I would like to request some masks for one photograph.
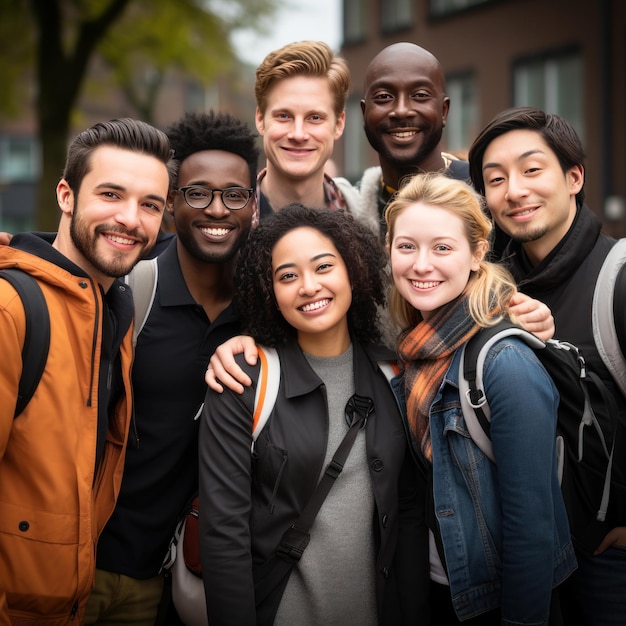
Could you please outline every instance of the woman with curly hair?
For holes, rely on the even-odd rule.
[[[561,624],[560,612],[553,591],[576,567],[565,508],[558,480],[555,439],[559,397],[555,385],[531,348],[519,337],[504,337],[490,347],[484,363],[484,386],[491,413],[490,435],[495,461],[490,461],[470,436],[461,407],[459,391],[459,359],[465,345],[481,328],[493,326],[505,317],[512,317],[509,305],[517,287],[504,267],[486,261],[492,225],[482,208],[482,198],[467,184],[439,174],[416,175],[402,188],[386,212],[393,284],[389,310],[402,329],[397,351],[404,368],[403,380],[396,380],[399,398],[406,402],[406,421],[414,454],[429,471],[434,505],[429,525],[432,533],[430,560],[432,622],[439,625]]]
[[[427,581],[427,535],[418,533],[420,483],[407,449],[400,413],[388,381],[378,362],[395,358],[389,350],[378,345],[377,306],[384,303],[385,259],[376,236],[345,212],[308,208],[295,203],[261,221],[242,251],[237,273],[235,298],[244,327],[258,343],[278,349],[281,378],[275,406],[251,453],[253,411],[259,368],[238,360],[254,383],[240,395],[227,389],[221,394],[208,390],[200,430],[200,543],[209,623],[213,626],[224,624],[355,624],[362,625],[418,623],[419,595],[414,590],[420,578]],[[367,405],[368,418],[358,432],[346,462],[316,516],[301,557],[264,598],[260,591],[276,561],[281,537],[299,518],[322,476],[337,467],[330,461],[347,431],[355,402]],[[400,594],[398,580],[404,581],[408,587]]]

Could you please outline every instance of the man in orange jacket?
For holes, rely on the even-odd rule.
[[[54,626],[82,622],[85,605],[95,578],[95,541],[113,510],[120,485],[132,409],[130,384],[133,302],[129,290],[121,280],[156,241],[174,173],[169,142],[165,134],[141,121],[125,119],[99,123],[78,135],[69,147],[64,174],[55,191],[61,214],[57,235],[24,233],[13,236],[10,246],[0,246],[0,269],[17,268],[35,278],[44,295],[50,318],[49,352],[44,373],[30,401],[19,415],[14,416],[22,368],[22,353],[26,324],[24,306],[10,282],[0,279],[0,515],[0,624]]]

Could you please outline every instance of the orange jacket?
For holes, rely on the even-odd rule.
[[[113,510],[120,486],[132,407],[130,373],[132,359],[131,330],[126,332],[121,348],[124,392],[109,423],[105,447],[98,473],[94,476],[96,446],[99,372],[102,334],[102,294],[98,285],[84,276],[76,276],[55,264],[23,251],[0,245],[0,267],[20,267],[38,279],[47,301],[51,326],[50,348],[46,368],[36,392],[22,414],[14,419],[13,415],[22,364],[21,353],[25,329],[25,317],[21,301],[8,281],[0,280],[0,624],[24,625],[43,624],[47,626],[82,623],[85,604],[94,581],[96,540]],[[110,288],[128,291],[120,280]],[[129,293],[121,295],[126,307],[126,298],[132,299]]]

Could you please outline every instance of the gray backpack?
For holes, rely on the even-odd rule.
[[[626,360],[624,356],[624,346],[620,346],[616,331],[614,315],[614,306],[616,287],[616,280],[626,261],[626,237],[618,240],[607,256],[599,274],[594,293],[592,312],[592,319],[594,339],[597,348],[603,361],[625,398],[626,396]],[[626,316],[626,311],[621,313]]]

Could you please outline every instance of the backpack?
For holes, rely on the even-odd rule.
[[[604,363],[623,394],[626,398],[626,363],[624,347],[620,346],[616,332],[615,319],[616,281],[626,262],[626,239],[622,238],[612,247],[603,264],[595,285],[592,308],[592,320],[594,339],[598,351]]]
[[[591,555],[605,534],[604,522],[612,486],[612,469],[617,403],[603,381],[589,369],[577,347],[567,342],[552,340],[544,342],[532,334],[507,321],[502,321],[493,327],[480,330],[462,349],[459,371],[459,392],[464,418],[470,435],[476,444],[491,461],[495,460],[489,435],[490,411],[483,385],[483,367],[489,348],[506,336],[518,336],[532,348],[552,379],[560,394],[557,423],[557,467],[573,540],[577,549],[583,553]]]
[[[21,414],[33,395],[38,385],[46,365],[49,350],[50,338],[50,319],[47,305],[42,291],[37,281],[29,274],[17,268],[0,270],[0,277],[8,281],[16,290],[23,304],[25,316],[25,336],[22,351],[23,368],[18,388],[18,394],[14,418]]]
[[[141,261],[136,264],[131,271],[125,278],[125,282],[131,289],[133,295],[134,307],[134,321],[132,341],[133,347],[136,346],[137,339],[143,328],[146,322],[153,304],[156,292],[158,277],[158,272],[157,257],[150,259]]]

